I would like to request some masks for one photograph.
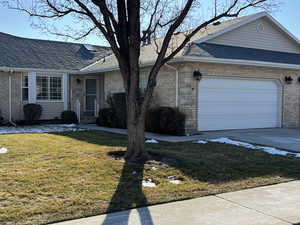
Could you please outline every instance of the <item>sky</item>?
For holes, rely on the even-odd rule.
[[[52,35],[43,33],[39,30],[31,26],[31,22],[29,18],[26,14],[14,10],[10,10],[1,6],[0,7],[0,32],[8,33],[14,35],[29,38],[41,39],[52,40],[61,40],[65,41],[65,39]],[[299,17],[300,9],[300,0],[282,0],[284,1],[279,9],[272,13],[272,16],[299,39],[300,39],[300,21]],[[95,35],[93,35],[79,42],[90,44],[101,45],[105,44],[105,42]],[[66,41],[77,42],[70,39]]]

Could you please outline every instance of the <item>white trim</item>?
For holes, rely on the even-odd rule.
[[[283,31],[286,34],[299,45],[300,43],[299,39],[295,38],[297,37],[295,36],[285,28],[275,19],[269,14],[266,12],[260,12],[262,13],[253,14],[255,15],[251,16],[247,19],[241,21],[241,22],[234,24],[230,25],[227,27],[221,30],[211,34],[209,34],[206,36],[198,40],[194,41],[194,43],[202,43],[215,38],[223,34],[227,33],[240,27],[247,24],[259,19],[265,17],[267,18]]]
[[[285,33],[293,40],[297,42],[299,44],[300,44],[300,40],[293,34],[289,31],[282,25],[273,17],[270,14],[266,13],[267,18],[269,19],[276,25]]]
[[[277,68],[292,69],[296,70],[300,70],[300,65],[290,64],[276,63],[259,61],[245,60],[228,59],[218,58],[202,57],[184,56],[182,60],[184,62],[195,62],[210,63],[225,64],[234,65],[253,66],[262,67]]]
[[[8,87],[9,93],[9,120],[11,123],[12,119],[12,89],[11,91],[12,87],[12,77],[10,73],[9,75],[9,83]]]
[[[28,68],[11,67],[0,67],[0,71],[3,72],[43,72],[41,73],[45,72],[62,73],[67,73],[71,74],[72,73],[76,73],[81,70],[62,70],[48,69],[44,69]]]
[[[36,103],[37,99],[36,86],[36,79],[37,73],[35,72],[29,72],[28,75],[28,103]]]
[[[69,87],[68,89],[69,84],[68,79],[69,81],[69,75],[65,73],[64,75],[63,73],[63,91],[62,89],[63,94],[64,108],[64,110],[68,110],[68,106],[69,94]]]
[[[245,60],[229,59],[218,58],[208,57],[183,56],[182,56],[181,57],[177,57],[169,61],[168,64],[173,63],[192,62],[207,63],[226,64],[233,65],[254,66],[260,67],[277,68],[287,69],[300,70],[300,65],[291,64],[277,63],[268,62],[260,61]],[[118,71],[120,67],[116,66],[111,66],[113,67],[107,67],[95,70],[87,71],[81,71],[76,74],[78,75],[85,75],[97,73],[102,73],[107,72]],[[151,66],[155,63],[155,59],[150,61],[145,62],[139,66],[142,68],[150,66]]]

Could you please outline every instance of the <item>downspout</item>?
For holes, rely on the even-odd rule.
[[[175,106],[178,107],[179,103],[179,72],[177,68],[177,67],[172,66],[166,63],[165,65],[170,68],[174,70],[175,70],[176,83],[175,86]]]
[[[9,83],[8,87],[9,91],[9,123],[14,126],[16,127],[16,125],[12,120],[12,79],[11,74],[13,73],[12,69],[9,73]]]

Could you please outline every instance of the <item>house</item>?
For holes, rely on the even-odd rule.
[[[298,39],[281,25],[269,14],[263,12],[231,20],[215,23],[200,31],[183,50],[160,71],[154,97],[154,104],[165,106],[177,107],[187,115],[185,130],[188,135],[199,131],[255,128],[300,127],[300,47]],[[24,39],[0,34],[0,50],[2,56],[11,55],[0,62],[1,77],[0,92],[0,107],[3,111],[10,107],[1,108],[8,105],[9,87],[11,91],[11,114],[14,120],[22,117],[22,105],[27,102],[37,102],[44,107],[43,119],[57,118],[63,109],[71,109],[80,112],[82,118],[96,114],[97,109],[105,106],[105,99],[108,94],[124,91],[121,77],[116,59],[107,48],[94,46]],[[156,57],[155,44],[151,43],[142,47],[141,52],[141,87],[145,87],[147,80],[147,74]],[[184,34],[177,34],[173,40],[172,44],[176,44],[183,38]],[[18,47],[12,42],[19,38],[21,43],[29,42]],[[19,55],[15,55],[13,48],[20,54],[21,59],[16,59]],[[4,38],[10,39],[5,44],[1,43]],[[22,55],[26,50],[30,47],[27,55]],[[160,45],[161,39],[157,39],[156,44]],[[80,102],[80,110],[77,110]]]

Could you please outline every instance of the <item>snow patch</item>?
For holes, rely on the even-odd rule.
[[[148,139],[150,140],[146,140],[145,143],[159,143],[157,140],[153,139]]]
[[[65,124],[62,126],[67,127],[73,128],[79,126],[76,124]]]
[[[195,142],[198,144],[207,144],[208,142],[203,140],[199,140]]]
[[[153,166],[152,168],[151,166],[151,170],[152,170],[156,171],[158,168]]]
[[[38,125],[28,126],[8,127],[0,127],[0,134],[10,134],[29,133],[46,133],[57,132],[76,131],[84,131],[87,129],[83,129],[79,127],[75,124],[52,124],[48,125]]]
[[[173,184],[181,184],[182,181],[180,180],[170,180],[169,182]]]
[[[2,147],[0,147],[0,154],[4,154],[8,152],[8,150],[6,148]]]
[[[170,176],[166,178],[168,179],[168,181],[173,184],[178,184],[182,183],[182,180],[178,179],[174,176]]]
[[[142,181],[142,185],[145,187],[150,187],[151,188],[156,187],[156,184],[151,180],[153,179],[145,179]]]
[[[277,148],[261,146],[251,144],[246,142],[236,141],[233,140],[228,138],[220,138],[216,139],[212,139],[208,141],[214,142],[229,144],[237,146],[245,147],[246,148],[256,150],[261,150],[267,153],[274,155],[280,155],[284,156],[291,155],[300,158],[300,153],[294,153],[282,150],[277,149]]]

